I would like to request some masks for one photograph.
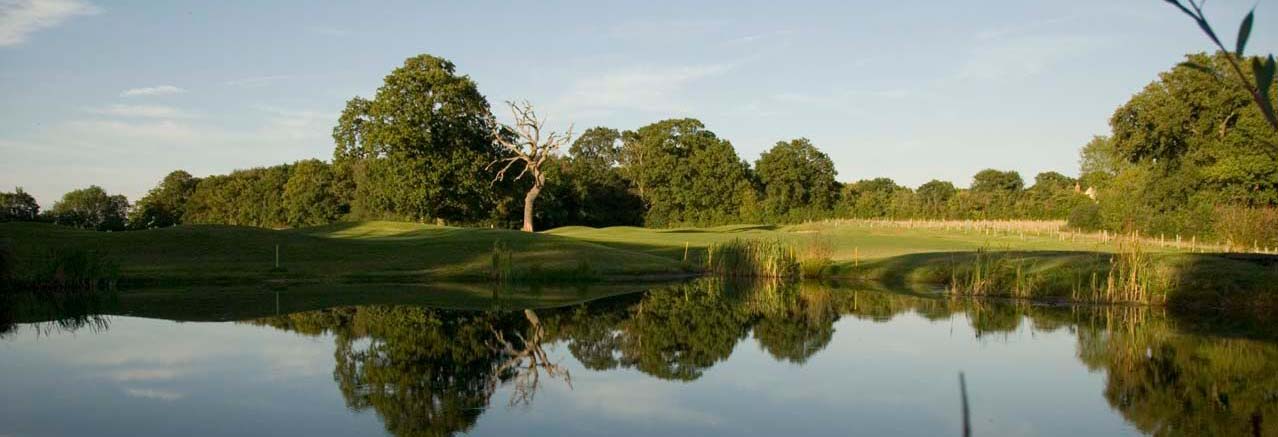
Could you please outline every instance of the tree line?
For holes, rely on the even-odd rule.
[[[97,187],[74,191],[39,216],[29,195],[20,191],[2,196],[4,220],[44,219],[58,223],[102,230],[141,229],[184,224],[225,224],[279,228],[318,225],[343,220],[384,219],[480,226],[517,227],[531,191],[538,202],[531,216],[539,229],[570,225],[699,226],[746,222],[783,223],[832,218],[945,219],[1067,219],[1076,228],[1246,238],[1230,226],[1274,219],[1273,207],[1278,204],[1278,166],[1275,159],[1274,135],[1244,92],[1199,69],[1182,64],[1165,73],[1118,109],[1110,121],[1112,135],[1098,137],[1081,149],[1079,180],[1054,172],[1039,173],[1029,185],[1017,172],[988,169],[975,174],[968,189],[935,179],[912,189],[885,177],[839,183],[832,160],[807,138],[779,141],[751,164],[740,157],[731,143],[694,118],[665,119],[629,131],[594,126],[572,140],[566,153],[538,155],[535,178],[495,177],[503,167],[491,164],[517,161],[516,149],[501,146],[525,142],[496,120],[476,83],[445,59],[420,54],[390,73],[372,98],[356,97],[348,101],[333,131],[335,149],[332,161],[308,160],[199,178],[179,170],[170,174],[134,205]],[[1189,55],[1194,64],[1224,63],[1223,55]]]

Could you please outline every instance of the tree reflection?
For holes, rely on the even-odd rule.
[[[749,335],[775,360],[804,365],[831,344],[837,320],[845,316],[882,323],[908,313],[934,322],[962,315],[978,337],[986,334],[1069,329],[1076,333],[1079,359],[1093,370],[1106,372],[1105,399],[1140,430],[1158,435],[1273,435],[1278,427],[1278,347],[1267,341],[1205,337],[1178,332],[1176,319],[1150,308],[1037,306],[1019,302],[940,298],[933,296],[839,289],[810,284],[741,284],[715,280],[701,280],[569,308],[516,312],[466,312],[402,306],[342,308],[263,319],[260,323],[309,334],[332,333],[336,339],[334,378],[350,408],[376,411],[390,432],[397,435],[439,435],[469,431],[502,386],[511,389],[510,405],[528,405],[549,380],[572,384],[568,371],[546,353],[547,346],[560,343],[586,369],[598,371],[629,368],[663,380],[694,381],[731,356],[736,346]]]

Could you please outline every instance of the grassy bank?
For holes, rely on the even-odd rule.
[[[7,240],[13,254],[13,275],[30,278],[51,263],[56,253],[73,249],[102,254],[119,266],[118,279],[124,285],[187,283],[241,283],[271,281],[404,282],[431,280],[487,280],[491,275],[493,246],[498,241],[510,251],[510,265],[515,277],[526,280],[574,279],[587,272],[591,278],[666,276],[684,273],[677,261],[644,253],[629,251],[559,236],[503,230],[457,228],[393,222],[359,222],[293,230],[278,230],[225,226],[190,226],[131,232],[94,232],[37,223],[0,223],[0,239]]]
[[[428,281],[492,281],[510,283],[628,281],[677,278],[709,271],[723,275],[831,277],[876,281],[896,289],[943,290],[964,294],[1065,301],[1162,303],[1199,307],[1273,307],[1278,293],[1278,256],[1193,253],[1171,245],[1141,244],[1137,262],[1125,262],[1122,247],[1113,241],[1082,238],[1041,229],[953,227],[887,225],[868,223],[818,223],[783,227],[751,225],[670,229],[568,227],[537,233],[390,222],[355,222],[289,231],[227,226],[189,226],[136,232],[102,233],[32,223],[0,223],[0,239],[9,242],[12,275],[29,276],[48,269],[56,254],[76,250],[101,254],[118,267],[118,280],[126,286],[141,284],[304,282],[406,283]],[[799,262],[798,274],[783,264]]]

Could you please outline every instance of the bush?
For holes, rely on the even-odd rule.
[[[1070,212],[1068,218],[1068,227],[1075,229],[1089,231],[1093,231],[1100,230],[1103,226],[1099,205],[1094,202],[1085,202],[1074,207]]]
[[[1233,249],[1247,249],[1257,246],[1263,247],[1278,246],[1278,208],[1250,208],[1239,206],[1223,206],[1215,209],[1214,230],[1219,239],[1229,242]]]

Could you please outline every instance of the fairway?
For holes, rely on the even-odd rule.
[[[351,222],[289,230],[213,225],[192,225],[132,232],[96,232],[35,223],[0,223],[0,239],[9,241],[16,256],[18,274],[35,269],[55,251],[68,248],[99,251],[121,267],[121,279],[127,283],[170,283],[300,281],[337,282],[411,282],[431,280],[485,280],[490,276],[493,247],[498,241],[511,248],[513,269],[553,278],[569,278],[583,270],[607,280],[650,280],[691,275],[708,245],[733,239],[761,239],[782,241],[801,251],[814,246],[823,247],[836,264],[854,266],[912,254],[973,251],[982,248],[1013,251],[1074,252],[1110,251],[1111,245],[1085,237],[1074,243],[1054,233],[1021,235],[1012,231],[992,232],[915,228],[904,225],[874,225],[832,222],[785,226],[739,225],[703,228],[652,229],[631,227],[565,227],[537,233],[492,229],[450,227],[401,222]],[[275,266],[278,247],[279,269]]]

